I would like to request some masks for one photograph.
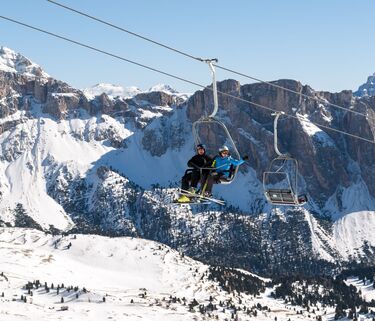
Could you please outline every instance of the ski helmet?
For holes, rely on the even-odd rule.
[[[196,149],[201,149],[206,150],[205,146],[202,144],[198,144],[196,147]]]
[[[228,151],[229,153],[229,148],[225,145],[223,145],[223,146],[219,148],[219,151],[220,153],[224,151]]]

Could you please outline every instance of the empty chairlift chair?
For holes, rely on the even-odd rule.
[[[297,160],[288,155],[281,153],[278,148],[277,139],[277,126],[278,118],[284,113],[280,112],[277,112],[274,122],[274,147],[278,157],[277,157],[271,161],[268,171],[263,173],[263,183],[264,193],[267,201],[274,205],[278,205],[301,206],[307,202],[307,198],[305,194],[299,194],[298,189],[298,164]]]

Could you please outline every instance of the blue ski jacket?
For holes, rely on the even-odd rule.
[[[212,166],[215,167],[215,170],[217,173],[221,173],[227,177],[229,177],[230,173],[229,171],[231,165],[238,166],[244,163],[245,161],[241,159],[239,160],[234,159],[230,156],[226,157],[222,157],[218,154],[214,159]]]

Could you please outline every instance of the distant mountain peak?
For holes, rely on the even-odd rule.
[[[150,92],[158,91],[165,92],[169,94],[175,94],[179,92],[170,86],[165,84],[158,84],[156,85],[155,85],[148,90]]]
[[[24,56],[16,52],[11,49],[1,45],[0,50],[0,71],[2,71],[22,74],[31,77],[41,77],[46,78],[51,77],[47,73],[43,71],[41,67]]]
[[[375,73],[371,74],[373,75],[368,76],[367,82],[361,85],[355,93],[354,91],[354,95],[358,97],[371,96],[375,95]]]
[[[83,93],[85,94],[88,99],[92,99],[96,96],[98,96],[104,93],[108,95],[109,97],[113,98],[117,97],[128,98],[132,98],[137,95],[141,93],[159,92],[163,92],[172,95],[177,95],[180,93],[170,86],[165,84],[158,84],[153,86],[147,90],[143,91],[135,86],[130,86],[124,87],[120,85],[104,83],[99,83],[91,87],[83,89]]]
[[[99,83],[91,87],[83,89],[83,92],[88,99],[92,99],[96,96],[98,96],[104,93],[108,95],[109,97],[113,98],[118,97],[127,98],[131,98],[140,93],[141,93],[141,91],[138,87],[134,86],[123,87],[119,85],[104,83]]]

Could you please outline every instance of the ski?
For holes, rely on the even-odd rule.
[[[176,200],[175,199],[172,203],[176,205],[208,205],[212,203],[209,201],[197,201],[183,202],[179,202]]]
[[[220,205],[225,205],[225,203],[224,201],[209,197],[204,196],[199,194],[189,192],[189,191],[181,189],[178,190],[181,192],[179,193],[188,197],[198,198],[210,201]]]

